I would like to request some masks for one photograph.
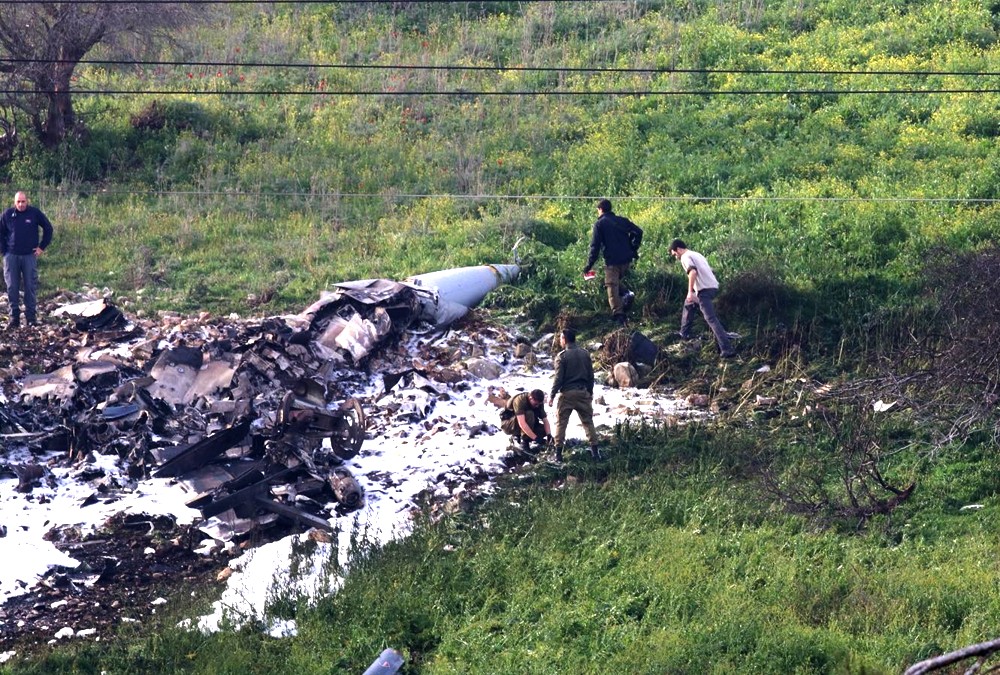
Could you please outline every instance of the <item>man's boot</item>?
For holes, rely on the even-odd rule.
[[[626,310],[630,308],[634,301],[635,295],[631,290],[626,290],[622,289],[621,295],[623,306]]]
[[[530,455],[530,440],[525,436],[521,436],[519,444],[520,452],[527,455]]]
[[[20,319],[19,315],[11,315],[8,325],[8,329],[16,329],[20,327]]]
[[[555,448],[555,457],[554,461],[557,463],[563,463],[563,446],[558,444]]]
[[[596,444],[591,446],[590,451],[592,459],[599,461],[605,459]]]

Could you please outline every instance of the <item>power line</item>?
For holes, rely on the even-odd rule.
[[[228,96],[250,95],[311,96],[479,96],[487,97],[554,96],[600,96],[604,97],[663,96],[725,96],[740,95],[745,96],[828,95],[882,95],[995,94],[1000,93],[1000,89],[970,89],[966,88],[950,89],[823,89],[801,90],[618,90],[553,90],[549,91],[527,90],[496,91],[492,90],[416,90],[406,91],[384,90],[337,90],[324,88],[317,90],[171,90],[141,89],[123,90],[73,89],[69,91],[52,89],[0,89],[0,95],[12,95],[19,96],[35,94],[48,95],[60,94],[85,95],[151,95]]]
[[[271,5],[300,4],[307,5],[311,4],[328,5],[351,4],[396,5],[399,0],[64,0],[59,4],[70,5],[147,5],[170,4],[199,5],[217,4],[222,5],[257,4]],[[512,4],[508,1],[496,0],[407,0],[408,3],[419,4],[446,4],[485,5]],[[602,2],[607,0],[518,0],[519,5],[525,2],[538,2],[572,4],[590,4]],[[7,0],[4,4],[19,5],[43,4],[38,0]],[[660,6],[659,3],[641,3],[650,6]],[[629,4],[641,4],[633,0],[628,0]]]
[[[90,196],[172,196],[281,199],[289,197],[319,199],[413,199],[504,200],[595,201],[607,195],[505,194],[401,193],[359,192],[266,191],[252,192],[233,190],[101,190],[92,192]],[[999,198],[936,197],[819,197],[797,196],[697,196],[623,195],[616,198],[617,202],[643,201],[652,202],[782,202],[827,203],[919,203],[942,204],[1000,204]],[[81,190],[41,189],[34,192],[80,195]]]
[[[264,62],[202,61],[143,61],[133,60],[87,59],[83,60],[0,57],[0,63],[65,64],[130,66],[150,66],[252,68],[286,68],[364,70],[445,71],[495,72],[499,71],[522,72],[657,74],[792,75],[871,76],[937,76],[992,77],[1000,76],[1000,71],[876,70],[870,71],[848,70],[776,69],[736,69],[655,67],[587,67],[492,65],[488,66],[462,65],[376,64]]]

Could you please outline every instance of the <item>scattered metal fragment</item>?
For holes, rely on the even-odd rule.
[[[363,491],[354,476],[345,468],[340,467],[331,471],[327,479],[337,498],[338,502],[350,509],[357,508],[361,506],[363,498]]]
[[[97,300],[89,300],[68,305],[63,305],[51,313],[55,316],[65,316],[73,320],[77,330],[84,331],[107,330],[124,326],[126,322],[123,313],[106,299],[102,298]]]
[[[402,656],[396,649],[386,648],[362,675],[392,675],[400,669],[405,662]]]
[[[61,367],[52,373],[26,376],[23,381],[21,392],[22,398],[27,397],[31,399],[52,399],[62,404],[69,402],[76,392],[77,386],[72,364]]]
[[[250,426],[250,420],[245,420],[239,424],[225,429],[179,449],[173,457],[163,462],[158,468],[153,471],[153,475],[161,477],[177,476],[204,465],[218,456],[246,437]]]
[[[9,366],[0,371],[0,435],[4,451],[19,447],[31,452],[65,452],[66,459],[84,466],[97,454],[116,455],[133,478],[151,475],[177,479],[195,494],[192,501],[207,519],[205,528],[226,539],[281,522],[328,528],[333,507],[340,513],[363,506],[365,491],[343,463],[360,453],[369,421],[364,402],[344,395],[342,385],[378,359],[386,375],[387,414],[423,420],[430,434],[442,426],[428,419],[437,397],[448,396],[444,381],[460,386],[466,372],[450,366],[452,358],[431,344],[421,356],[392,353],[402,335],[424,321],[440,328],[463,316],[491,290],[518,277],[518,265],[486,265],[417,275],[402,282],[380,279],[340,283],[298,315],[248,320],[215,320],[206,312],[192,319],[163,311],[156,320],[127,317],[113,302],[107,288],[88,296],[65,294],[40,308],[48,317],[41,325],[18,332],[16,340],[0,344],[0,355],[10,355]],[[17,473],[25,490],[41,478],[25,468]],[[103,472],[94,475],[95,494]]]
[[[14,466],[13,469],[19,481],[16,490],[23,493],[31,492],[44,475],[44,470],[40,465],[33,463]]]

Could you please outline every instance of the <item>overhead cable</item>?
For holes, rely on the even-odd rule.
[[[386,90],[338,90],[322,88],[314,90],[241,90],[237,89],[203,90],[184,90],[130,89],[112,90],[90,89],[73,89],[69,91],[53,89],[0,89],[0,95],[50,95],[59,94],[86,95],[147,95],[228,96],[251,95],[304,96],[458,96],[508,97],[533,96],[600,96],[604,97],[661,96],[724,96],[741,95],[746,96],[827,95],[892,95],[987,94],[998,94],[1000,90],[991,88],[981,89],[825,89],[799,90],[766,89],[756,90],[745,89],[735,90],[525,90],[498,91],[492,90],[414,90],[408,91]]]
[[[365,70],[440,71],[492,72],[508,71],[513,72],[599,73],[739,75],[878,76],[920,77],[925,76],[1000,77],[1000,71],[882,70],[846,70],[721,68],[631,67],[585,67],[498,65],[446,65],[390,64],[313,63],[237,61],[152,61],[101,59],[57,59],[0,57],[0,63],[63,64],[133,66],[145,66],[253,68],[265,68]]]
[[[130,190],[102,189],[95,192],[93,196],[168,196],[260,198],[361,199],[401,199],[500,200],[595,201],[606,196],[537,194],[507,194],[403,193],[359,192],[268,191],[252,192],[233,190]],[[863,197],[767,196],[699,196],[621,195],[616,201],[679,202],[792,202],[815,203],[861,203],[1000,204],[1000,199],[994,198],[950,197]],[[49,190],[34,190],[37,192],[80,195],[81,189],[66,190],[53,189]]]
[[[167,4],[200,5],[216,4],[223,5],[257,4],[266,5],[301,4],[305,5],[312,4],[326,5],[351,4],[388,5],[394,7],[399,4],[397,0],[62,0],[62,5],[152,5]],[[408,3],[419,4],[464,4],[493,5],[510,3],[485,0],[407,0]],[[519,0],[518,4],[532,2],[586,4],[605,2],[607,0]],[[48,4],[35,0],[8,0],[3,4],[20,5]],[[660,6],[660,3],[644,3],[650,6]],[[631,4],[640,4],[634,0],[630,0]]]

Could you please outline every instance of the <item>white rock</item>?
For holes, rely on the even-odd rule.
[[[488,359],[482,358],[470,358],[465,361],[465,366],[468,371],[480,378],[485,379],[497,379],[500,375],[502,371],[500,365]]]
[[[622,388],[629,388],[637,386],[639,379],[638,373],[633,365],[627,362],[616,363],[613,369],[613,377],[616,384]]]

